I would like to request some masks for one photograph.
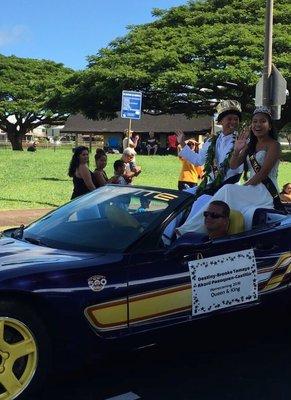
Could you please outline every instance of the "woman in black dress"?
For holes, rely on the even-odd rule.
[[[95,184],[97,188],[100,187],[105,186],[108,182],[109,181],[106,173],[105,170],[104,170],[107,164],[107,156],[104,150],[100,149],[97,149],[96,152],[95,157],[96,169],[94,170]]]
[[[94,174],[88,169],[89,153],[88,148],[84,146],[79,146],[74,149],[74,153],[71,160],[69,168],[68,175],[73,178],[73,183],[74,187],[71,199],[73,199],[96,189],[96,186]]]

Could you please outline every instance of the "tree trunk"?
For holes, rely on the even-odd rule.
[[[22,135],[17,132],[8,132],[8,138],[11,143],[12,147],[12,150],[21,151],[23,151],[22,142]]]

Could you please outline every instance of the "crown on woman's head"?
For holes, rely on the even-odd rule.
[[[268,107],[264,106],[259,106],[261,107],[258,107],[254,110],[253,115],[255,115],[259,113],[263,113],[268,115],[270,115],[268,116],[272,118],[272,113],[270,109]]]

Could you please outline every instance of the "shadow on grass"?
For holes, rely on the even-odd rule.
[[[54,207],[59,207],[59,205],[57,204],[45,202],[31,201],[27,200],[6,198],[0,197],[0,201],[3,200],[3,201],[12,202],[30,203],[32,204],[34,203],[42,205],[46,205]]]
[[[69,181],[72,179],[61,179],[53,177],[43,177],[39,178],[40,180],[51,181]]]

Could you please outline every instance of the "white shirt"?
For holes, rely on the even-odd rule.
[[[127,138],[129,137],[127,135],[123,140],[123,151],[124,149],[129,147],[134,148],[135,145],[131,138]]]
[[[234,139],[233,134],[225,135],[221,131],[216,142],[216,147],[215,151],[216,161],[219,165],[224,161],[228,153],[233,149],[234,143]],[[198,153],[193,152],[187,145],[179,152],[179,156],[185,159],[189,162],[195,165],[200,165],[200,166],[204,165],[206,161],[207,153],[209,147],[212,141],[207,140],[202,147]],[[243,164],[238,167],[239,168],[233,169],[229,168],[223,180],[225,180],[237,174],[242,173],[243,169]],[[210,175],[211,181],[214,177]]]

